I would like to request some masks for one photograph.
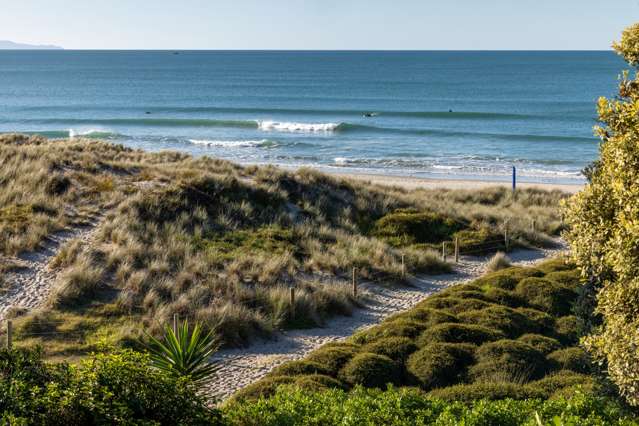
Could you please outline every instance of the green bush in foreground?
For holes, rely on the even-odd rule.
[[[173,377],[151,367],[148,356],[130,351],[108,354],[93,355],[84,360],[77,367],[66,364],[48,364],[43,362],[39,350],[0,351],[0,424],[18,425],[27,424],[52,425],[95,425],[99,424],[130,425],[219,425],[219,417],[216,411],[208,409],[189,382],[183,379]]]
[[[310,392],[290,387],[282,387],[272,398],[242,403],[232,403],[223,408],[225,422],[231,426],[332,425],[350,426],[364,425],[404,426],[413,425],[482,425],[517,426],[522,425],[537,426],[536,414],[544,424],[589,426],[600,425],[638,425],[638,421],[613,400],[591,396],[578,392],[569,400],[562,399],[543,401],[536,399],[519,401],[508,399],[497,401],[480,400],[467,404],[460,402],[451,402],[425,397],[423,393],[413,389],[390,389],[385,391],[357,388],[349,393],[341,390],[333,390],[321,392]]]

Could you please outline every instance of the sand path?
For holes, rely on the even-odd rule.
[[[428,296],[449,286],[473,279],[483,274],[488,257],[463,257],[453,273],[442,275],[419,276],[412,279],[411,286],[387,287],[364,283],[360,286],[366,301],[366,308],[353,311],[352,316],[331,318],[322,328],[283,331],[276,334],[272,340],[254,342],[250,347],[239,349],[226,349],[218,352],[213,359],[221,364],[216,377],[207,389],[207,394],[218,400],[223,400],[242,388],[262,378],[274,368],[287,361],[299,359],[325,343],[341,340],[350,336],[358,330],[377,324],[388,316],[411,308]],[[517,250],[508,254],[513,263],[522,266],[531,265],[566,250],[562,244],[559,248],[548,250]]]
[[[25,308],[29,310],[41,307],[46,302],[58,272],[50,269],[49,264],[64,244],[74,239],[79,239],[85,243],[91,243],[100,222],[100,218],[94,218],[88,224],[57,232],[50,235],[44,240],[39,250],[23,253],[17,259],[19,264],[24,266],[14,272],[5,273],[4,278],[8,285],[8,290],[0,296],[0,320],[4,319],[10,308]]]

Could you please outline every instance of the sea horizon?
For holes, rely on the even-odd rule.
[[[583,183],[582,169],[597,156],[598,139],[591,132],[596,120],[595,102],[599,96],[609,96],[624,63],[613,53],[605,50],[225,50],[64,50],[0,50],[0,131],[39,134],[53,138],[80,137],[105,140],[151,151],[174,150],[222,158],[244,164],[271,164],[289,167],[314,167],[330,171],[443,179],[508,180],[514,165],[522,182]]]

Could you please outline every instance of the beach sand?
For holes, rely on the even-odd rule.
[[[401,187],[407,189],[461,189],[470,190],[487,188],[492,187],[504,187],[511,188],[512,182],[494,181],[443,179],[419,178],[413,177],[371,174],[329,173],[343,178],[367,181],[373,184]],[[559,190],[570,193],[575,193],[584,188],[583,184],[530,183],[523,183],[517,183],[517,188],[537,188],[547,190]]]

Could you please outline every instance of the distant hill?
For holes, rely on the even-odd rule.
[[[6,40],[0,40],[0,50],[35,50],[44,49],[48,50],[57,49],[62,49],[62,47],[51,45],[34,45],[18,43]]]

